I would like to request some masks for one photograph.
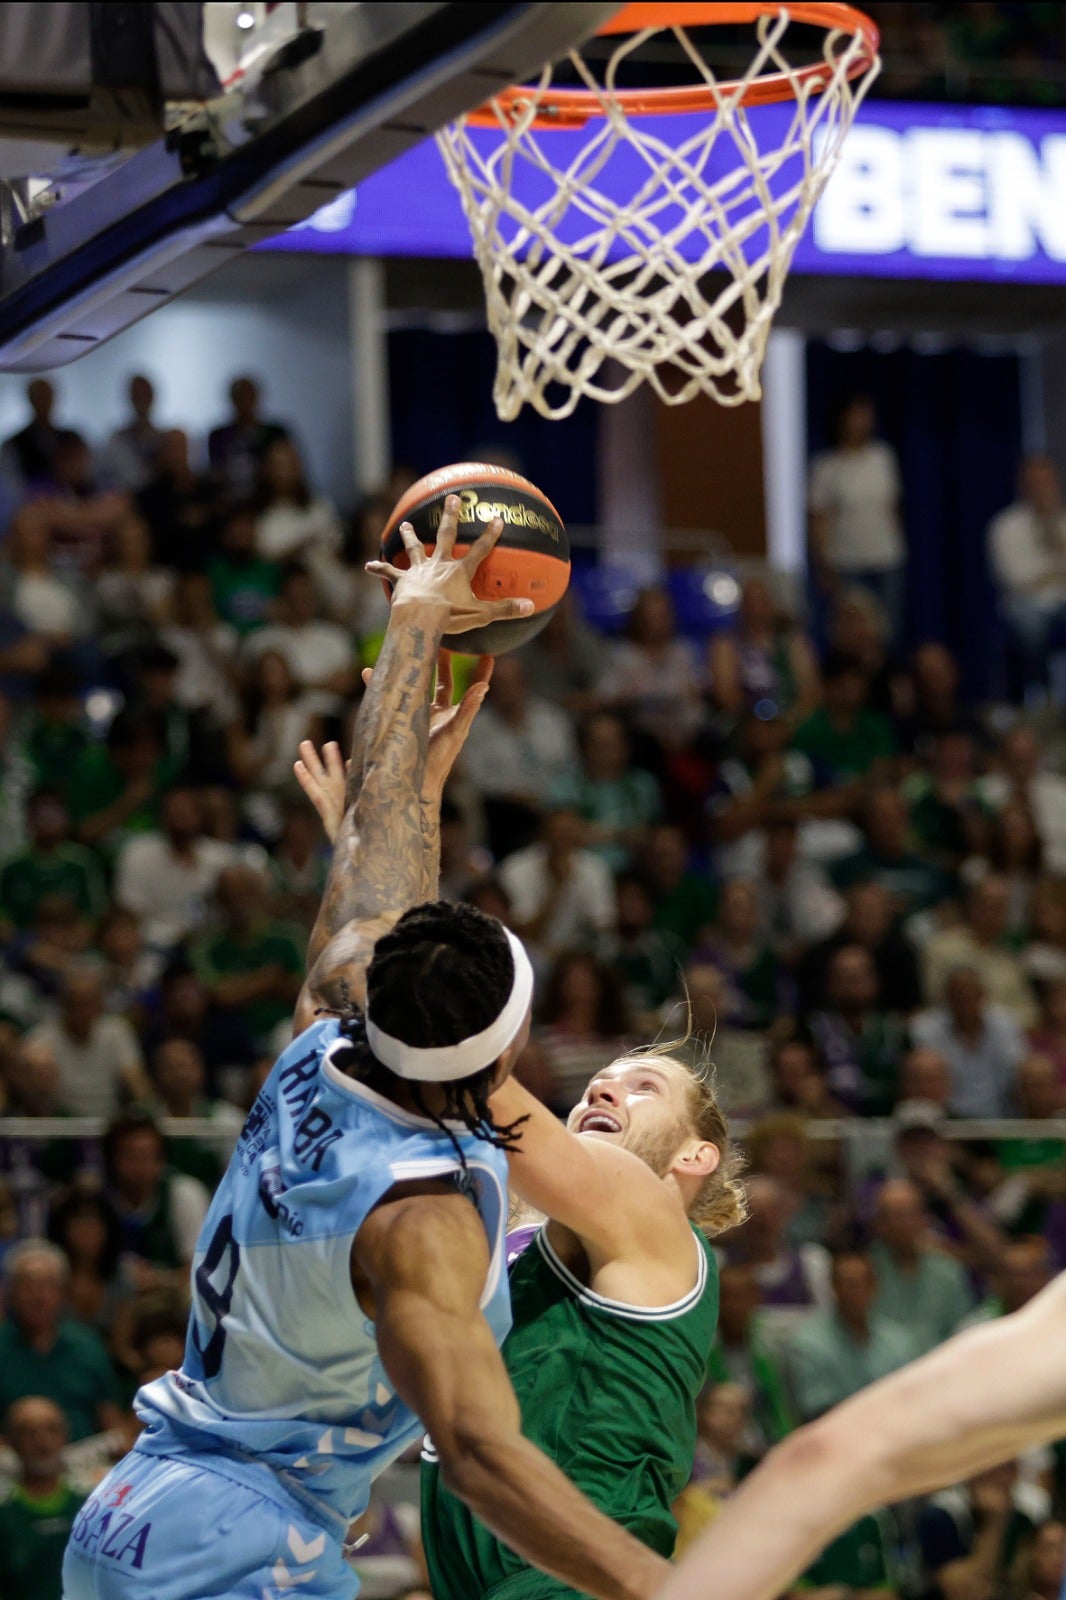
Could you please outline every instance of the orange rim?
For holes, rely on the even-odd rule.
[[[720,23],[746,23],[786,11],[790,20],[844,32],[860,39],[862,47],[847,72],[850,80],[867,72],[877,60],[880,33],[871,19],[855,7],[841,3],[801,3],[781,5],[765,0],[761,3],[689,3],[685,0],[672,0],[668,3],[628,3],[596,31],[602,36]],[[709,85],[701,84],[683,88],[615,90],[612,97],[627,116],[674,114],[714,109],[719,102]],[[532,126],[538,129],[580,127],[604,113],[599,99],[591,90],[548,90],[542,96]],[[795,98],[798,85],[819,94],[831,81],[824,62],[814,62],[790,74],[772,73],[758,77],[748,87],[739,102],[746,106],[771,104]],[[466,124],[476,127],[499,127],[500,113],[515,115],[528,104],[529,86],[516,85],[497,94],[490,102],[465,116]],[[719,98],[727,98],[739,87],[736,79],[718,85]]]

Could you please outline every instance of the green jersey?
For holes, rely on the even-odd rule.
[[[699,1259],[698,1284],[673,1306],[651,1309],[624,1305],[598,1295],[581,1283],[558,1257],[542,1227],[510,1269],[513,1325],[501,1351],[521,1409],[524,1435],[558,1465],[595,1506],[665,1557],[671,1556],[677,1531],[671,1507],[691,1474],[696,1442],[695,1401],[705,1382],[718,1311],[718,1266],[707,1240],[694,1229]],[[442,1484],[439,1469],[427,1448],[422,1477],[422,1534],[434,1600],[473,1600],[506,1587],[508,1600],[570,1593],[558,1581],[536,1571],[498,1541]]]
[[[51,1495],[33,1498],[17,1485],[0,1505],[0,1592],[6,1600],[61,1600],[63,1557],[73,1523],[85,1497],[66,1484],[61,1484]]]
[[[108,902],[103,877],[98,861],[90,850],[73,842],[64,842],[47,851],[27,850],[9,859],[0,870],[0,913],[22,930],[31,926],[43,898],[60,896],[72,902],[84,916],[96,918]]]

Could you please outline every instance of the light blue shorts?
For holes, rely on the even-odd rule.
[[[63,1566],[63,1600],[291,1600],[354,1600],[359,1588],[355,1574],[343,1558],[341,1543],[290,1498],[267,1467],[231,1471],[232,1462],[201,1454],[162,1456],[134,1450],[112,1470],[85,1504],[74,1523]]]

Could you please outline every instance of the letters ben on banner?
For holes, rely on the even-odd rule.
[[[843,148],[840,162],[795,253],[793,272],[1052,283],[1066,283],[1066,112],[994,107],[950,107],[867,100]],[[468,257],[471,253],[469,229],[432,139],[415,148],[266,248],[336,253]],[[750,113],[760,145],[779,144],[791,107],[769,106]],[[596,176],[603,187],[634,181],[623,157]],[[685,118],[661,119],[663,137],[676,140]],[[729,150],[722,148],[721,171],[728,171]],[[549,136],[562,141],[575,136],[561,131]],[[778,181],[789,182],[784,167]]]

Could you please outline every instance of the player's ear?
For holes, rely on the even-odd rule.
[[[500,1088],[510,1076],[529,1039],[530,1031],[531,1017],[528,1013],[525,1022],[510,1045],[508,1045],[498,1058],[492,1084],[492,1093]]]
[[[674,1161],[673,1168],[678,1174],[702,1179],[711,1175],[718,1167],[722,1155],[717,1146],[708,1141],[692,1140],[682,1147]]]
[[[521,1052],[512,1045],[507,1047],[497,1059],[490,1090],[490,1094],[499,1090],[511,1075]]]

